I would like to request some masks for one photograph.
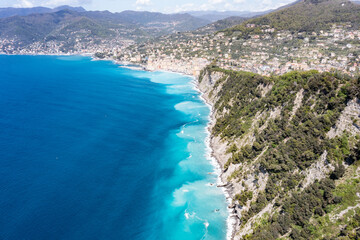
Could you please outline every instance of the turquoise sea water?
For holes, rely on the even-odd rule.
[[[121,68],[108,61],[93,61],[85,57],[28,56],[0,56],[0,239],[158,239],[173,240],[226,239],[226,219],[228,215],[225,198],[221,189],[216,187],[217,177],[210,162],[206,144],[209,109],[203,102],[193,87],[191,78],[173,73],[158,72],[152,73]]]

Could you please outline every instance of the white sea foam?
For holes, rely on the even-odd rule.
[[[194,90],[195,90],[200,93],[200,98],[206,105],[210,110],[210,113],[208,117],[208,123],[205,129],[207,136],[205,141],[206,145],[206,157],[211,163],[214,167],[214,172],[217,176],[217,183],[218,185],[222,185],[224,184],[220,176],[222,171],[220,165],[216,159],[213,155],[213,151],[211,147],[211,136],[210,127],[214,120],[213,119],[213,106],[207,102],[203,96],[203,94],[197,86],[197,84],[194,79],[192,83]],[[228,208],[227,227],[227,232],[226,236],[227,240],[231,240],[233,234],[235,230],[236,219],[232,216],[231,209]],[[223,194],[224,194],[228,205],[230,205],[232,200],[226,188],[222,187]]]
[[[212,151],[210,143],[210,138],[211,134],[209,128],[212,122],[213,110],[212,106],[202,97],[203,93],[197,88],[197,81],[195,77],[180,73],[168,71],[156,71],[151,74],[150,81],[157,83],[169,84],[168,91],[172,93],[184,93],[188,92],[188,84],[181,85],[181,81],[175,75],[175,74],[187,77],[191,79],[190,89],[194,90],[200,93],[200,98],[206,106],[199,105],[193,102],[184,102],[180,103],[175,106],[176,110],[184,112],[187,114],[193,114],[197,116],[202,115],[198,112],[194,113],[194,109],[206,107],[210,109],[210,114],[208,117],[208,124],[205,129],[207,136],[205,140],[206,148],[206,159],[208,159],[214,168],[213,172],[217,177],[217,184],[223,184],[220,176],[221,172],[221,168],[218,162],[212,155]],[[187,185],[186,188],[181,187],[173,192],[173,205],[181,206],[185,205],[187,201],[185,195],[196,183],[195,182],[190,184],[192,186]],[[230,215],[230,209],[228,209],[227,226],[227,239],[231,239],[232,234],[234,230],[234,225],[237,221]],[[138,70],[130,74],[135,75],[149,79],[149,72]],[[205,228],[205,233],[202,239],[205,239],[208,232],[209,222],[199,218],[199,220],[203,221]],[[186,219],[189,219],[196,216],[194,211],[191,215],[186,209],[184,215]],[[228,204],[230,204],[230,200],[229,195],[225,188],[221,188],[227,200]],[[186,129],[187,125],[185,124],[181,129],[180,133],[184,136],[188,129]],[[206,186],[212,187],[215,183],[206,183]],[[210,188],[215,190],[217,188]],[[192,154],[188,157],[191,158]],[[195,99],[195,96],[191,97]]]
[[[175,206],[183,206],[185,205],[187,201],[185,196],[186,192],[185,190],[184,192],[182,188],[179,189],[176,189],[173,193],[173,200],[172,205]]]
[[[200,99],[205,103],[206,107],[210,109],[210,113],[208,117],[208,123],[205,129],[207,136],[205,140],[206,148],[206,157],[211,163],[214,168],[214,173],[217,177],[217,184],[223,184],[222,179],[221,181],[220,175],[222,171],[220,166],[217,160],[213,157],[212,153],[213,153],[210,142],[211,138],[211,134],[209,128],[213,121],[213,107],[204,99],[203,94],[197,87],[197,83],[195,77],[192,77],[191,86],[192,84],[192,89],[200,93]],[[233,218],[231,214],[230,209],[228,209],[227,226],[227,233],[226,238],[229,240],[231,239],[236,223],[236,219]],[[201,106],[194,106],[194,102],[182,102],[175,106],[176,110],[186,112],[184,113],[189,113],[189,108],[191,112],[197,107]],[[231,204],[231,199],[228,192],[227,192],[226,188],[221,188],[228,204]],[[209,223],[205,220],[204,224],[206,228],[206,231],[202,239],[205,239],[207,232],[207,228],[209,227]],[[182,131],[186,132],[185,127],[187,125],[183,125]],[[208,186],[212,186],[211,183],[207,183]],[[199,116],[202,114],[198,113],[196,114]],[[190,217],[190,214],[186,215]]]
[[[205,220],[204,224],[207,230],[208,226],[209,228],[209,223],[206,221]]]
[[[193,218],[197,215],[196,214],[195,212],[189,213],[187,209],[186,209],[184,213],[184,215],[187,220],[191,218]]]
[[[175,109],[177,110],[188,114],[192,114],[196,113],[197,116],[199,114],[193,110],[200,109],[205,107],[207,107],[202,105],[202,104],[190,101],[185,101],[180,103],[179,103],[175,105]]]
[[[167,71],[158,71],[151,74],[150,81],[157,83],[169,84],[169,86],[167,91],[173,93],[186,93],[188,89],[186,84],[179,86],[181,83],[174,75],[175,74],[186,76],[192,79],[191,83],[190,88],[200,93],[200,98],[206,106],[200,105],[193,102],[184,102],[180,103],[175,106],[176,110],[181,111],[187,114],[193,114],[197,116],[202,115],[198,112],[194,112],[194,109],[198,108],[202,108],[206,107],[210,109],[210,114],[208,117],[208,124],[205,129],[207,136],[205,140],[206,148],[206,159],[208,159],[214,168],[213,172],[217,177],[217,184],[223,184],[220,176],[221,172],[221,168],[219,164],[216,159],[212,155],[212,151],[210,143],[210,138],[211,134],[209,130],[210,125],[212,122],[213,109],[211,105],[202,97],[203,93],[199,90],[197,86],[197,82],[195,77],[186,75],[184,74]],[[186,204],[187,200],[185,196],[186,194],[196,183],[194,182],[184,188],[182,187],[174,191],[173,196],[174,198],[173,205],[182,206]],[[237,221],[230,215],[230,209],[228,209],[227,226],[227,239],[231,239],[232,234],[234,230],[234,225]],[[199,218],[199,220],[203,221],[205,228],[205,233],[202,239],[205,239],[208,232],[209,222],[205,220]],[[191,214],[186,210],[184,214],[186,220],[195,216],[195,211]],[[225,188],[221,188],[227,200],[228,204],[230,204],[230,200],[229,195]],[[185,136],[187,129],[186,123],[181,129],[180,133]],[[214,186],[213,183],[207,183],[206,186]],[[141,75],[142,70],[135,73]],[[145,76],[148,80],[149,78],[148,74]],[[210,188],[215,190],[217,188]],[[193,95],[192,98],[196,98]],[[171,75],[167,73],[169,73],[173,74]]]
[[[208,228],[210,224],[209,223],[207,220],[204,220],[200,219],[202,220],[205,227],[205,232],[202,238],[201,239],[201,240],[205,239],[208,233]]]
[[[220,177],[221,171],[220,165],[217,161],[212,155],[212,150],[210,144],[210,138],[211,134],[209,130],[209,127],[213,120],[212,118],[213,110],[211,105],[206,102],[202,95],[203,94],[197,87],[197,83],[195,77],[187,76],[192,79],[190,88],[200,93],[200,98],[206,106],[195,103],[191,101],[185,101],[178,104],[175,107],[176,110],[183,112],[187,114],[194,114],[194,116],[202,116],[197,110],[206,107],[210,110],[210,114],[208,117],[208,124],[205,129],[207,136],[205,140],[206,148],[206,159],[208,159],[214,168],[213,172],[217,177],[216,184],[223,184]],[[150,79],[153,82],[160,83],[169,84],[168,91],[182,93],[186,93],[188,89],[187,88],[186,84],[179,86],[174,86],[174,84],[179,84],[179,81],[172,76],[166,74],[169,73],[175,74],[173,72],[162,71],[158,72],[154,72]],[[178,206],[186,204],[187,200],[185,196],[186,193],[189,192],[189,188],[194,188],[195,182],[194,183],[190,183],[191,185],[184,186],[174,191],[173,196],[174,197],[173,204]],[[227,220],[227,239],[230,239],[234,229],[235,219],[231,217],[229,209]],[[193,130],[195,129],[187,128],[187,124],[191,125],[193,123],[184,124],[179,132],[181,133],[183,138],[185,136],[187,131]],[[197,218],[203,222],[205,227],[205,233],[202,239],[205,239],[208,232],[209,222],[203,219]],[[190,213],[186,210],[184,214],[185,218],[188,219],[195,217],[195,212]],[[224,187],[222,190],[225,196],[229,204],[230,202],[229,195]],[[212,187],[215,183],[206,183],[206,186]],[[193,156],[191,154],[187,160]],[[180,74],[179,75],[186,76],[188,75]],[[215,190],[217,188],[211,188]]]

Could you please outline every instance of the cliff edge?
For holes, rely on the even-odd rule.
[[[360,142],[360,122],[359,80],[336,72],[320,73],[316,71],[302,72],[292,72],[278,77],[266,77],[251,73],[225,70],[211,64],[201,72],[198,85],[204,97],[213,107],[213,123],[210,127],[212,133],[211,144],[213,152],[222,169],[221,178],[231,197],[231,218],[235,219],[233,239],[357,239],[360,235],[360,170],[359,166]]]

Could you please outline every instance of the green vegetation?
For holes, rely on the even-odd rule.
[[[14,37],[19,45],[24,46],[38,41],[40,42],[57,41],[71,45],[70,48],[78,41],[84,41],[91,42],[94,40],[115,40],[115,38],[137,40],[150,39],[156,36],[166,35],[178,31],[188,31],[195,30],[209,23],[208,21],[194,17],[188,14],[167,14],[147,12],[126,11],[119,13],[111,13],[107,11],[75,11],[67,9],[63,10],[23,16],[17,16],[6,18],[0,18],[0,38],[13,39]]]
[[[253,197],[253,193],[250,191],[246,191],[241,194],[236,194],[235,196],[235,200],[239,202],[239,204],[243,206],[244,205],[245,205],[247,201],[252,199]]]
[[[286,30],[298,32],[310,32],[329,29],[332,24],[344,24],[351,23],[353,28],[358,28],[360,21],[360,6],[349,1],[345,0],[303,0],[293,5],[261,17],[249,20],[240,25],[225,30],[223,30],[229,34],[236,32],[241,32],[242,37],[246,37],[250,33],[261,33],[261,29],[272,28],[276,30]]]
[[[207,25],[196,30],[195,33],[199,33],[204,34],[210,33],[218,31],[235,26],[240,24],[246,20],[248,19],[241,17],[228,17],[230,18],[223,19]]]
[[[249,210],[242,212],[242,224],[244,224],[271,203],[276,210],[269,217],[258,224],[253,234],[246,236],[247,239],[276,239],[286,234],[291,239],[318,239],[323,228],[317,228],[312,225],[313,219],[325,219],[337,209],[346,206],[350,206],[348,199],[352,199],[354,205],[354,198],[358,199],[354,190],[344,189],[345,185],[337,185],[337,181],[342,181],[347,172],[343,164],[347,164],[352,168],[357,167],[360,154],[360,142],[358,138],[346,133],[330,139],[326,135],[336,122],[349,101],[360,96],[360,78],[354,78],[335,72],[320,73],[316,71],[300,72],[291,72],[280,76],[264,77],[253,73],[229,71],[211,65],[202,73],[221,72],[227,76],[222,79],[222,87],[218,94],[218,99],[214,105],[217,113],[223,113],[218,117],[213,130],[215,134],[231,143],[248,135],[252,135],[255,140],[240,148],[234,144],[230,144],[227,153],[231,154],[231,158],[225,166],[226,169],[231,164],[247,164],[256,166],[258,172],[265,172],[269,174],[265,190],[261,192],[254,199],[253,192],[245,191],[235,195],[234,199],[241,205],[251,202]],[[320,158],[324,153],[327,161],[335,168],[323,179],[303,187],[304,172],[316,161]],[[357,224],[356,215],[351,226],[344,233],[355,239],[358,229]],[[242,165],[232,172],[229,180],[236,179],[240,181],[243,176]],[[333,231],[333,237],[340,232],[340,227],[336,227],[338,231]],[[351,185],[358,189],[359,185]]]
[[[348,168],[347,173],[348,175],[338,182],[331,194],[327,193],[328,197],[332,195],[334,203],[330,204],[326,204],[324,208],[320,209],[319,207],[315,209],[314,214],[310,222],[311,236],[312,239],[358,239],[360,235],[360,225],[359,218],[360,208],[358,204],[358,198],[357,194],[360,190],[360,184],[356,171],[359,165],[359,161]]]
[[[316,182],[300,193],[294,193],[289,198],[284,200],[281,207],[280,214],[276,214],[270,218],[267,225],[261,225],[257,228],[252,236],[249,236],[249,239],[275,239],[285,234],[291,230],[290,239],[311,239],[314,234],[312,227],[313,227],[309,222],[310,218],[315,215],[322,216],[326,213],[328,205],[335,205],[341,203],[342,197],[334,196],[332,192],[335,188],[334,180],[326,179],[320,182]]]
[[[78,34],[82,35],[82,37],[84,37],[90,35],[93,37],[107,38],[115,36],[115,32],[97,23],[90,19],[84,17],[72,23],[61,29],[60,33],[64,35],[71,35],[75,32],[76,34],[79,30],[81,30]]]

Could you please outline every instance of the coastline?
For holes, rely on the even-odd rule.
[[[193,85],[194,90],[200,94],[200,98],[203,102],[210,110],[207,126],[206,125],[205,129],[207,136],[205,140],[207,156],[206,157],[214,168],[214,172],[217,176],[217,182],[216,187],[221,188],[225,197],[227,206],[228,214],[226,221],[227,228],[226,233],[226,240],[233,240],[235,236],[236,232],[236,227],[239,223],[239,219],[235,213],[232,207],[231,209],[233,190],[227,183],[223,181],[222,176],[224,169],[222,168],[221,161],[215,156],[214,152],[213,141],[213,137],[211,129],[216,121],[212,103],[205,97],[205,93],[200,88],[198,80],[198,76],[192,75],[187,73],[174,71],[172,69],[168,69],[150,70],[144,65],[127,64],[113,59],[108,59],[121,67],[136,70],[152,72],[165,72],[169,73],[178,74],[192,78],[191,84]],[[102,60],[108,60],[106,59],[99,59]]]
[[[213,141],[213,137],[211,129],[213,125],[216,121],[212,103],[205,97],[205,93],[200,88],[197,76],[182,72],[176,72],[171,69],[167,69],[151,70],[147,66],[143,65],[130,64],[122,62],[117,60],[111,59],[98,59],[93,56],[91,57],[94,61],[98,60],[111,61],[115,64],[119,65],[119,67],[126,68],[133,70],[145,71],[150,72],[165,72],[169,73],[178,74],[192,78],[191,84],[193,85],[194,90],[200,94],[200,98],[203,102],[210,110],[207,126],[206,125],[205,129],[207,136],[205,140],[207,156],[206,157],[214,168],[214,171],[217,176],[217,182],[216,187],[221,188],[225,197],[227,205],[228,215],[226,221],[227,228],[226,233],[226,240],[233,240],[235,236],[236,232],[236,227],[240,221],[235,213],[234,215],[233,208],[230,207],[232,203],[232,199],[231,195],[233,195],[232,188],[227,184],[223,181],[222,176],[224,169],[222,168],[221,161],[215,156],[214,152]]]
[[[233,240],[236,232],[236,225],[238,225],[238,218],[236,218],[232,208],[230,207],[232,203],[231,195],[233,195],[231,187],[224,182],[222,178],[222,174],[224,173],[224,169],[222,168],[221,161],[215,156],[213,143],[212,127],[216,121],[212,103],[206,98],[204,90],[203,92],[199,86],[198,77],[197,75],[178,71],[174,71],[173,69],[157,69],[153,70],[148,68],[146,65],[136,64],[131,64],[126,62],[122,62],[111,58],[98,58],[93,54],[89,53],[85,54],[47,54],[1,54],[4,55],[13,55],[36,56],[75,56],[90,57],[92,61],[110,61],[122,68],[127,68],[133,70],[152,72],[166,72],[176,74],[178,74],[192,78],[191,84],[193,85],[194,90],[198,92],[200,98],[203,102],[210,110],[207,126],[206,125],[205,129],[207,136],[205,140],[206,150],[206,158],[214,168],[214,172],[217,176],[217,182],[216,187],[218,187],[222,190],[226,200],[228,215],[226,221],[227,228],[226,233],[226,240]]]
[[[208,123],[206,129],[207,135],[206,142],[206,146],[208,149],[208,155],[207,157],[211,163],[214,167],[218,178],[217,187],[221,188],[225,196],[227,204],[228,215],[227,220],[227,227],[226,240],[233,240],[236,233],[236,227],[238,224],[238,218],[235,217],[238,216],[234,214],[232,208],[230,207],[232,203],[232,188],[222,180],[222,175],[224,171],[221,165],[221,161],[215,156],[214,152],[213,141],[213,137],[211,129],[216,120],[214,114],[213,106],[209,100],[205,97],[205,93],[200,89],[197,81],[193,83],[196,91],[200,92],[200,97],[203,102],[209,107],[210,113],[208,117]]]

